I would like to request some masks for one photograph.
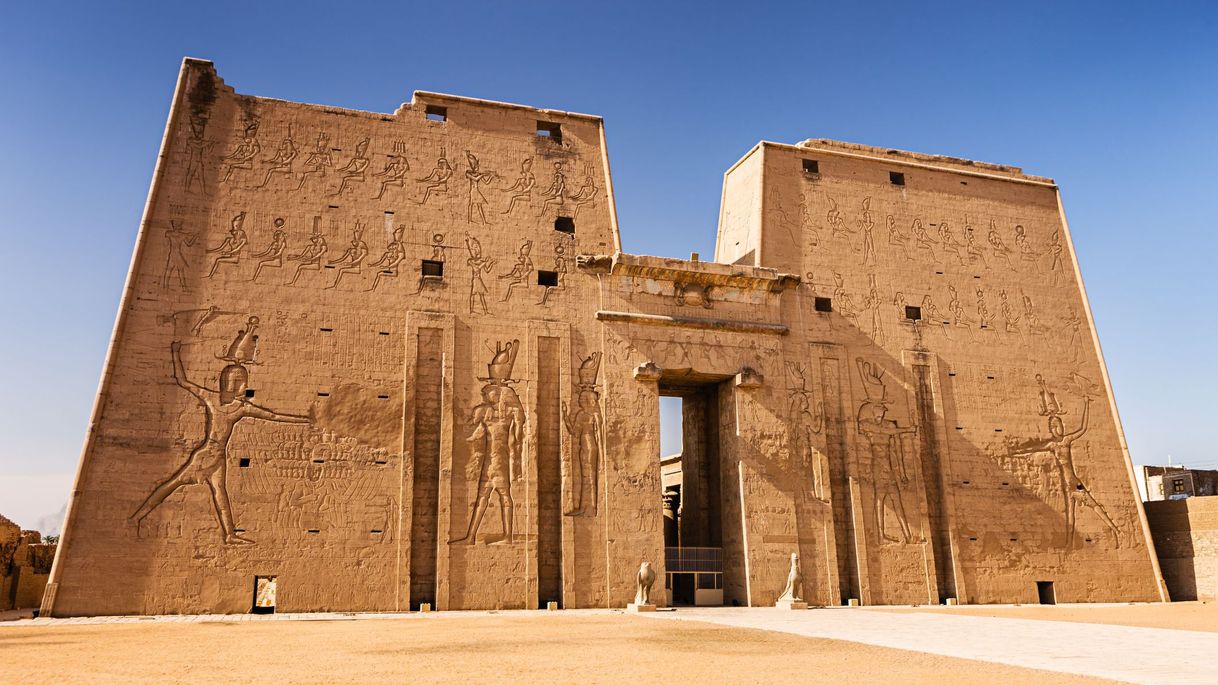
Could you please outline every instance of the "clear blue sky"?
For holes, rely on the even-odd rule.
[[[27,525],[62,506],[70,487],[181,57],[207,57],[238,92],[389,113],[419,88],[604,115],[624,245],[631,252],[676,256],[712,252],[722,172],[758,139],[788,142],[821,137],[1013,164],[1059,181],[1135,462],[1218,463],[1213,427],[1218,417],[1218,319],[1214,286],[1218,252],[1218,5],[1211,3],[1033,2],[997,3],[527,2],[437,2],[410,3],[114,3],[9,3],[0,22],[0,225],[6,254],[0,274],[4,334],[0,336],[5,385],[0,395],[0,511]]]

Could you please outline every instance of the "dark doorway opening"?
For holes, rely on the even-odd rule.
[[[719,404],[723,386],[720,378],[702,378],[661,381],[661,467],[663,491],[666,586],[669,592],[669,602],[674,605],[723,605],[723,576],[721,470]]]
[[[1039,603],[1043,605],[1052,605],[1056,604],[1054,585],[1053,581],[1036,581]]]

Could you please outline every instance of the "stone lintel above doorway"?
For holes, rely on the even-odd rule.
[[[744,290],[762,290],[774,293],[797,287],[801,281],[800,276],[780,272],[772,268],[737,265],[620,253],[610,255],[578,255],[577,266],[581,271],[592,274],[609,274],[704,286],[729,287]]]
[[[789,332],[789,327],[784,324],[767,322],[743,321],[694,317],[651,314],[632,312],[601,310],[596,313],[597,320],[605,322],[617,322],[680,327],[744,333],[755,333],[785,335]]]

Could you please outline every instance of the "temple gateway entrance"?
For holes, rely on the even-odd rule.
[[[664,378],[660,383],[662,434],[673,435],[679,423],[679,449],[660,455],[662,476],[665,556],[665,585],[670,605],[715,606],[724,604],[723,504],[721,494],[722,453],[720,411],[720,402],[730,400],[733,389],[728,381],[732,377],[686,375],[679,378]]]

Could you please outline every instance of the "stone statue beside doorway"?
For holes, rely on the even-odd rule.
[[[799,565],[799,553],[792,553],[790,557],[790,568],[785,588],[777,600],[775,606],[782,608],[797,609],[807,609],[807,604],[803,599],[803,580]]]

